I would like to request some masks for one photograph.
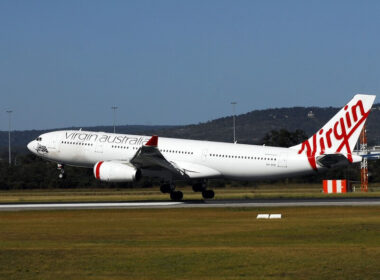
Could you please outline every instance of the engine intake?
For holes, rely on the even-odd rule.
[[[118,162],[105,161],[101,161],[96,163],[93,170],[95,178],[102,181],[113,182],[128,182],[139,181],[141,178],[141,170],[127,164]]]

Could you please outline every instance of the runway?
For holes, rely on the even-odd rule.
[[[0,211],[16,211],[39,210],[62,210],[85,209],[150,209],[154,208],[158,209],[163,208],[207,208],[240,207],[249,207],[253,208],[266,207],[316,207],[339,206],[380,206],[380,198],[324,198],[302,199],[282,199],[260,199],[238,200],[214,200],[202,201],[204,200],[175,202],[171,201],[146,201],[124,202],[86,202],[64,203],[22,203],[0,204]]]

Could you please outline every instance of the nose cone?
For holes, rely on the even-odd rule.
[[[34,153],[35,151],[35,147],[34,149],[35,145],[35,141],[30,141],[32,142],[29,142],[27,146],[28,150]]]

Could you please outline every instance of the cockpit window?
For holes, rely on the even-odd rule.
[[[36,141],[41,141],[42,139],[43,138],[40,137],[36,138]]]

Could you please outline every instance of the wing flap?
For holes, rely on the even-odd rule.
[[[174,162],[175,165],[180,172],[184,174],[189,178],[193,179],[206,178],[220,177],[221,173],[220,172],[216,170],[203,165],[196,164],[188,162]]]

